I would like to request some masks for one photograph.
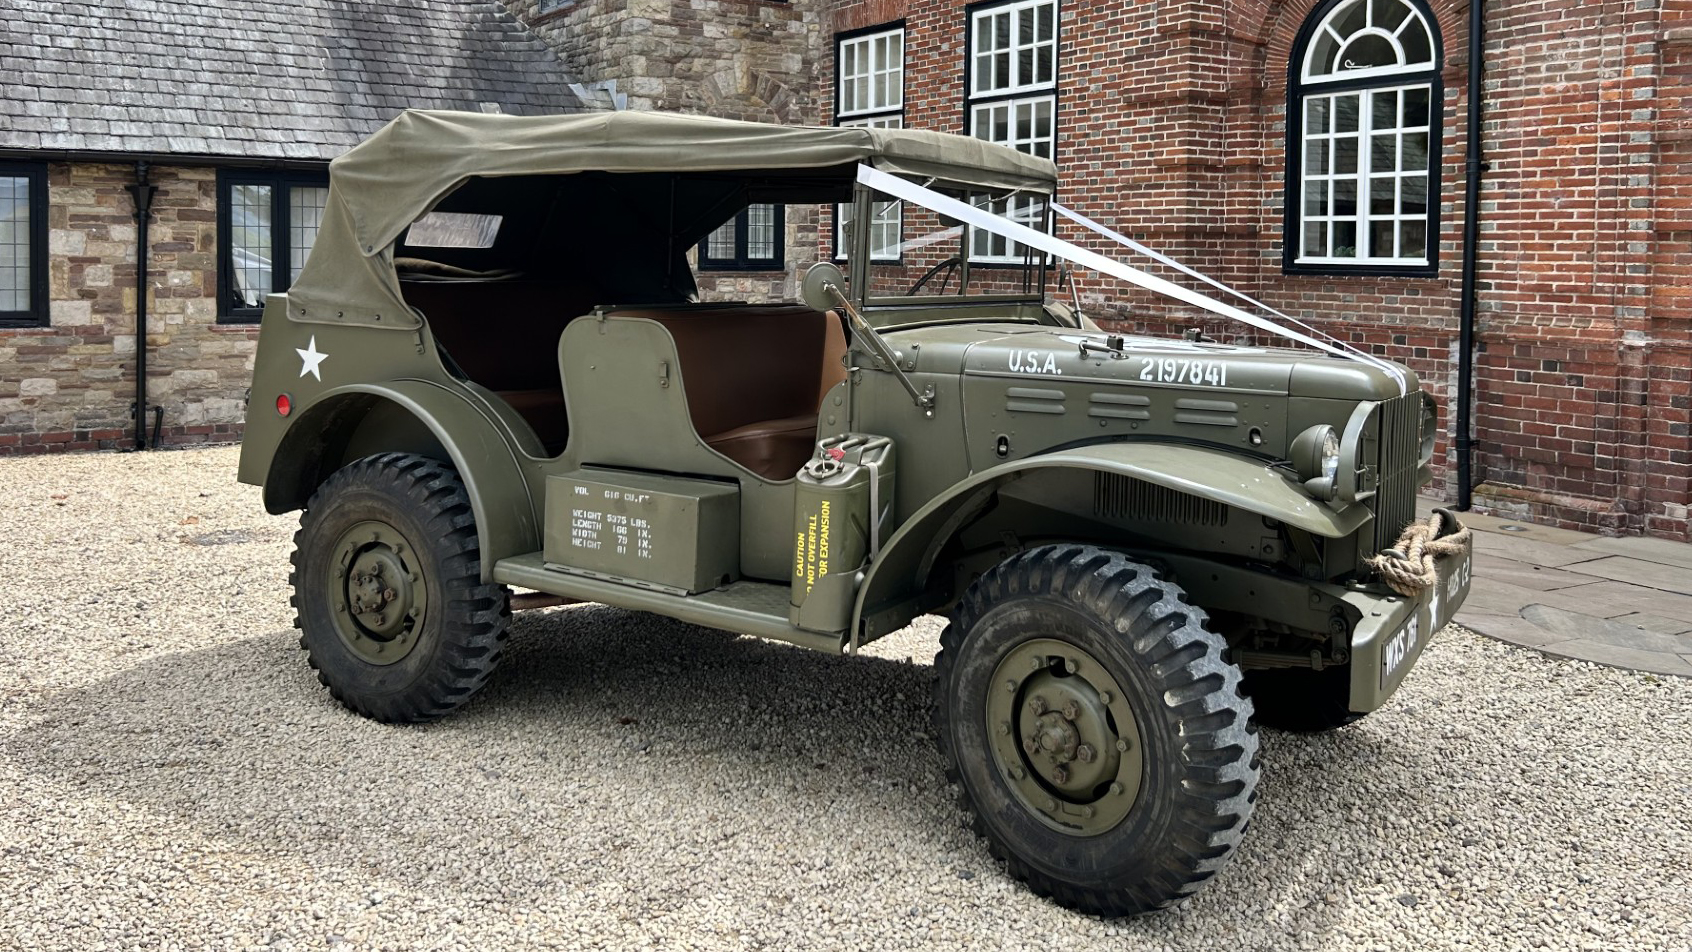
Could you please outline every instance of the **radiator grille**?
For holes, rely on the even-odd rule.
[[[1192,496],[1170,489],[1116,474],[1096,473],[1095,478],[1095,513],[1100,518],[1144,520],[1206,526],[1220,526],[1227,520],[1227,507],[1221,503]]]
[[[1375,551],[1392,547],[1406,526],[1414,520],[1420,451],[1421,394],[1418,392],[1381,402],[1379,413],[1379,479],[1377,493],[1370,501],[1375,514]]]

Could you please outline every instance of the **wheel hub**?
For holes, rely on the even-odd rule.
[[[1018,645],[1001,660],[993,680],[1005,690],[991,692],[987,706],[989,736],[997,767],[1019,801],[1046,825],[1073,835],[1097,835],[1114,827],[1126,817],[1138,794],[1143,767],[1138,726],[1116,679],[1089,653],[1058,639],[1040,638]]]
[[[335,627],[344,644],[366,662],[385,665],[404,659],[415,646],[427,605],[428,589],[415,551],[398,531],[384,523],[370,521],[358,523],[343,533],[336,543],[328,581],[335,604]]]

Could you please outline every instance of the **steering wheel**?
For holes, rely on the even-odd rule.
[[[943,273],[938,293],[943,293],[953,274],[961,271],[963,276],[956,294],[963,294],[967,287],[968,277],[967,271],[962,271],[964,262],[960,256],[953,256],[932,267],[917,280],[907,292],[907,296],[914,296],[933,278]]]

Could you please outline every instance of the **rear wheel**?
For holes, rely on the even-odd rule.
[[[501,657],[509,621],[508,592],[503,585],[482,583],[476,528],[467,494],[455,471],[436,460],[390,452],[362,459],[335,472],[311,497],[295,537],[292,581],[301,645],[322,682],[340,703],[372,719],[391,722],[431,721],[464,704],[485,684]]]
[[[1249,701],[1239,693],[1239,669],[1222,659],[1225,645],[1178,587],[1120,554],[1085,546],[1050,546],[1018,554],[987,573],[965,592],[937,655],[936,720],[941,752],[981,835],[1014,876],[1066,906],[1101,915],[1130,915],[1161,908],[1191,893],[1227,862],[1249,822],[1258,778],[1258,748]]]

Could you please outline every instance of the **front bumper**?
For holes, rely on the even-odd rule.
[[[1363,713],[1378,709],[1395,692],[1434,634],[1446,625],[1464,602],[1470,589],[1473,561],[1472,543],[1465,543],[1462,553],[1449,555],[1435,562],[1439,582],[1417,598],[1350,591],[1342,599],[1360,612],[1352,632],[1350,710]]]

